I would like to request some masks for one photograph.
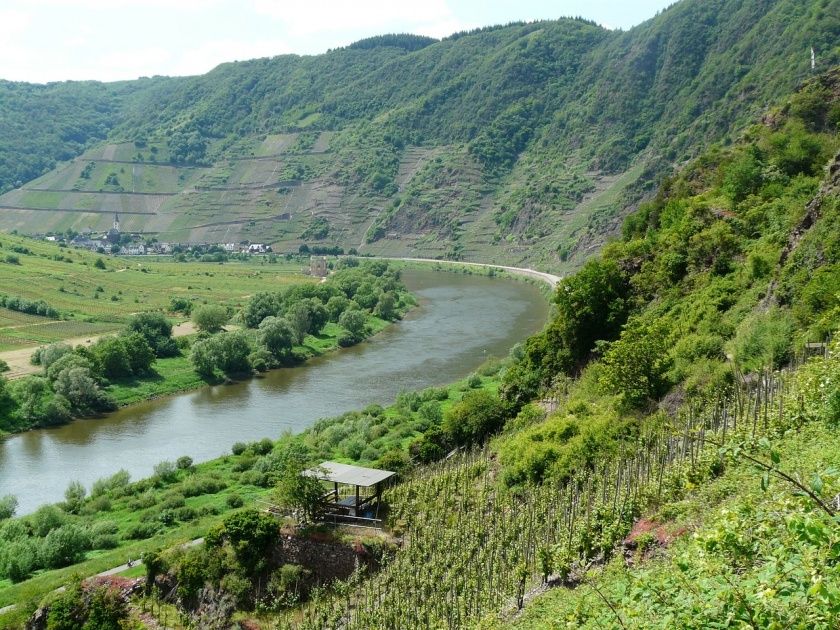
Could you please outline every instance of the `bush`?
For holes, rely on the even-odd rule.
[[[168,460],[164,460],[155,465],[153,471],[154,477],[164,483],[169,483],[173,481],[177,478],[177,469],[174,463]]]
[[[185,505],[185,495],[178,493],[173,493],[167,495],[162,502],[160,506],[164,509],[174,509],[186,506]]]
[[[243,442],[235,442],[231,448],[232,454],[236,456],[242,455],[247,449],[248,445]]]
[[[18,500],[16,496],[9,494],[0,498],[0,520],[10,519],[15,514],[18,504]]]
[[[756,313],[749,316],[739,325],[734,339],[730,345],[736,363],[743,372],[752,372],[767,368],[779,369],[790,359],[792,346],[793,332],[795,327],[793,319],[789,311],[774,307],[763,313]]]
[[[40,508],[29,517],[33,532],[36,536],[43,537],[55,529],[59,528],[66,522],[67,518],[64,512],[54,505],[45,505]]]
[[[150,538],[156,534],[158,529],[158,525],[152,522],[143,522],[132,525],[128,528],[125,535],[126,539],[133,540],[142,540]]]
[[[224,326],[228,321],[230,316],[224,307],[217,305],[205,305],[193,310],[192,313],[192,320],[198,330],[212,334],[221,331]]]
[[[172,338],[172,324],[162,313],[152,312],[144,312],[133,316],[128,322],[126,330],[130,332],[135,332],[142,335],[158,357],[178,356],[179,352],[177,345]]]
[[[260,455],[266,455],[272,451],[274,447],[273,441],[269,438],[264,438],[259,441],[251,444],[250,448],[255,454]]]
[[[39,557],[42,564],[48,568],[59,568],[77,563],[84,558],[84,554],[90,547],[91,540],[86,531],[77,525],[68,524],[49,532],[42,542],[39,549]]]
[[[229,508],[234,509],[242,507],[244,504],[244,500],[240,495],[236,494],[231,494],[226,497],[226,504]]]
[[[220,479],[214,477],[204,476],[192,476],[181,484],[180,489],[185,497],[193,497],[208,494],[214,494],[226,488],[227,484]]]
[[[97,497],[109,492],[125,488],[130,482],[130,475],[127,470],[122,469],[108,478],[99,479],[93,483],[91,490],[91,497]]]
[[[501,429],[509,412],[507,405],[496,396],[484,390],[474,390],[466,393],[462,399],[451,407],[444,415],[442,429],[456,445],[464,445],[477,442]]]
[[[180,456],[176,461],[176,467],[180,470],[187,470],[193,467],[193,459],[188,456]]]

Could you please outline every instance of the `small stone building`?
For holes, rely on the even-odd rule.
[[[317,277],[325,277],[328,275],[327,268],[327,261],[325,257],[321,256],[311,256],[310,261],[310,275]]]

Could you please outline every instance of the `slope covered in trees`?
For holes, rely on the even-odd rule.
[[[94,143],[102,141],[130,107],[131,99],[151,85],[165,83],[165,79],[156,78],[129,82],[106,84],[95,82],[67,82],[38,85],[0,80],[0,186],[0,192],[5,192],[49,171],[59,162],[72,159]]]
[[[33,190],[3,196],[0,226],[28,231],[104,226],[105,216],[90,211],[114,202],[114,191],[98,183],[112,171],[121,184],[125,211],[132,207],[131,229],[154,233],[162,240],[268,239],[286,251],[317,243],[380,254],[420,254],[437,257],[524,262],[546,266],[579,265],[621,221],[616,216],[652,187],[659,174],[715,141],[729,137],[770,102],[789,92],[810,74],[809,46],[814,46],[821,70],[838,61],[838,0],[683,1],[628,32],[609,31],[587,21],[567,19],[500,26],[459,33],[439,41],[405,35],[386,35],[312,57],[288,56],[225,64],[200,77],[147,82],[120,106],[108,124],[110,145],[88,154],[103,170],[80,180],[85,161],[32,183]],[[107,162],[113,158],[146,163],[130,176]],[[87,194],[45,195],[44,190],[83,189]],[[135,190],[164,195],[154,201],[130,196]],[[96,87],[110,94],[114,86]]]

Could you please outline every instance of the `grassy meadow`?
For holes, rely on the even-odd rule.
[[[159,259],[121,258],[97,254],[13,235],[2,235],[0,239],[0,293],[34,302],[43,301],[60,313],[59,318],[40,317],[0,308],[0,351],[14,349],[114,331],[120,328],[134,313],[153,310],[169,311],[172,298],[184,298],[195,304],[219,304],[240,308],[249,296],[260,291],[276,290],[293,283],[316,281],[300,273],[302,263],[294,262],[269,263],[262,257],[247,262],[207,263],[196,262],[180,263]]]

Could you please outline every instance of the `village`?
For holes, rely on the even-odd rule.
[[[245,241],[237,243],[226,242],[214,243],[196,243],[162,242],[155,238],[145,239],[135,234],[121,231],[119,215],[115,214],[112,226],[107,232],[97,233],[89,229],[79,233],[39,234],[34,236],[44,240],[87,250],[98,253],[131,256],[193,254],[204,255],[256,255],[273,253],[270,245]]]

